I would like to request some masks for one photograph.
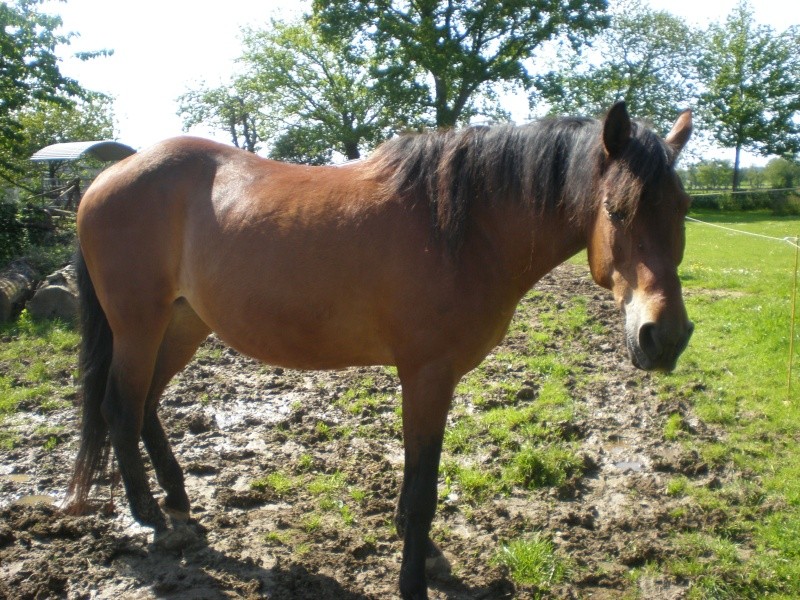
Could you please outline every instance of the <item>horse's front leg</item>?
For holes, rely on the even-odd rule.
[[[446,420],[456,380],[449,369],[425,368],[410,374],[400,373],[403,392],[403,423],[405,454],[404,477],[396,517],[398,533],[403,536],[404,544],[400,581],[401,596],[406,600],[427,599],[426,559],[433,555],[440,559],[441,554],[429,538],[431,524],[436,510],[438,469]]]

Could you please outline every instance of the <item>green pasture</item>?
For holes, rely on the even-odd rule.
[[[709,463],[729,468],[735,474],[731,482],[715,490],[686,488],[676,479],[674,493],[687,495],[707,509],[725,512],[718,529],[687,533],[675,532],[685,552],[662,567],[672,575],[690,580],[692,598],[800,598],[800,451],[800,337],[796,329],[791,392],[789,386],[789,351],[792,334],[792,304],[796,251],[789,243],[724,230],[692,221],[687,223],[687,250],[679,272],[684,285],[687,308],[697,328],[676,373],[662,380],[663,393],[688,397],[700,419],[723,432],[714,443],[697,444],[690,433],[684,436],[686,444],[697,449]],[[771,238],[800,236],[800,217],[776,217],[766,213],[729,213],[695,211],[690,216],[707,223]]]
[[[735,396],[747,402],[759,400],[770,401],[771,411],[782,420],[791,418],[788,378],[790,340],[792,336],[792,305],[796,249],[783,239],[800,237],[800,217],[772,217],[765,214],[738,213],[733,215],[709,212],[692,214],[694,218],[709,224],[687,222],[687,246],[680,273],[686,295],[687,307],[696,323],[695,335],[684,357],[686,371],[698,370],[706,377],[714,376],[718,392],[726,397]],[[792,376],[793,391],[800,394],[800,366]],[[800,396],[793,394],[796,401]]]

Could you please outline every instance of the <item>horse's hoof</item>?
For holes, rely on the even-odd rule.
[[[184,525],[178,525],[178,526],[156,533],[153,545],[157,550],[173,551],[180,551],[199,544],[202,542],[201,536],[191,527]]]
[[[421,590],[409,591],[404,591],[401,587],[401,596],[403,600],[428,600],[429,598],[426,587]]]
[[[170,519],[175,526],[188,523],[190,519],[190,513],[188,512],[178,510],[165,507],[163,510]]]
[[[440,549],[430,540],[425,563],[425,569],[427,577],[433,579],[440,579],[448,577],[452,573],[452,568],[451,564]]]
[[[63,513],[70,516],[85,516],[91,514],[92,509],[87,501],[82,501],[67,499],[60,506]]]

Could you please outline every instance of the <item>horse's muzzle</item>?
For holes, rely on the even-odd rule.
[[[694,325],[690,320],[678,325],[672,324],[668,325],[651,322],[646,322],[633,331],[628,328],[626,338],[631,360],[634,366],[643,370],[669,372],[675,369],[678,358],[687,346],[694,329]]]

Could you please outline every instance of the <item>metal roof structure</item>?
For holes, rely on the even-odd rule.
[[[75,160],[84,155],[89,155],[102,161],[111,161],[120,160],[135,153],[134,149],[128,145],[113,141],[87,141],[79,142],[59,143],[44,147],[31,156],[31,160],[38,161]]]

